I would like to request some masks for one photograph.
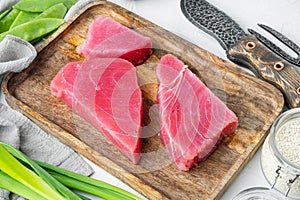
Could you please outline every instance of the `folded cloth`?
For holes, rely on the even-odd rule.
[[[21,71],[28,66],[30,62],[34,59],[37,53],[36,54],[36,49],[29,43],[16,37],[8,35],[0,44],[0,75],[4,74],[8,72],[19,72]]]
[[[0,3],[0,13],[1,13],[10,8],[18,2],[21,0],[1,0]]]
[[[93,174],[93,169],[83,160],[81,156],[68,147],[63,144],[55,138],[45,132],[20,113],[9,107],[5,101],[2,91],[0,91],[0,140],[13,146],[20,149],[23,152],[30,157],[47,163],[62,167],[71,171],[82,174],[87,176]],[[6,74],[10,72],[20,72],[30,64],[36,56],[36,48],[29,43],[16,37],[8,35],[0,44],[0,86]],[[7,190],[0,189],[0,200],[17,199],[24,199],[15,195],[11,195]],[[18,1],[0,1],[0,13]],[[77,3],[75,9],[71,9],[67,20],[73,16],[81,7],[79,6],[84,6],[88,3]],[[92,2],[96,0],[90,0],[86,2]]]
[[[0,140],[15,147],[20,149],[24,153],[31,158],[67,169],[71,171],[79,173],[85,175],[91,175],[92,170],[80,156],[68,147],[62,143],[52,136],[48,134],[41,129],[27,118],[20,113],[2,104],[0,106]]]
[[[75,5],[71,7],[65,16],[64,19],[66,21],[70,20],[74,15],[78,13],[78,11],[87,5],[94,2],[98,2],[100,0],[79,0]]]

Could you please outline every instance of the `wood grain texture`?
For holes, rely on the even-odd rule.
[[[99,2],[90,5],[81,11],[73,20],[62,27],[40,47],[38,56],[28,68],[20,73],[9,74],[4,83],[3,87],[8,103],[14,108],[23,113],[45,130],[113,175],[121,179],[149,199],[218,199],[235,177],[256,151],[263,141],[272,123],[282,110],[283,106],[283,98],[280,92],[272,86],[252,76],[248,75],[239,68],[190,43],[146,20],[110,2]],[[142,34],[152,38],[154,49],[153,55],[144,64],[137,67],[137,72],[140,86],[142,90],[145,108],[145,120],[143,130],[144,139],[141,160],[138,165],[134,165],[106,140],[103,136],[88,123],[73,113],[71,109],[50,93],[50,82],[61,68],[68,62],[85,59],[77,54],[75,48],[84,41],[89,25],[98,15],[105,15]],[[159,125],[156,102],[157,84],[155,69],[160,57],[167,53],[172,53],[181,59],[218,96],[236,113],[239,119],[239,127],[233,135],[223,140],[213,154],[206,160],[187,172],[180,172],[171,161],[158,136]]]
[[[247,36],[238,42],[231,48],[228,51],[228,57],[233,60],[237,61],[246,66],[254,73],[259,77],[277,87],[284,95],[286,100],[286,104],[291,108],[295,108],[300,107],[300,74],[297,70],[298,66],[293,65],[275,54],[270,50],[262,44],[253,36]]]

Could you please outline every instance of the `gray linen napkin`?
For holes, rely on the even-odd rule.
[[[18,2],[21,0],[0,0],[0,13],[1,13],[6,10],[10,8]]]
[[[64,19],[66,21],[70,20],[75,14],[77,14],[80,9],[89,4],[95,2],[100,1],[98,0],[78,0],[78,1],[75,5],[71,7],[65,16]]]
[[[9,107],[5,101],[2,91],[0,91],[0,140],[18,148],[27,155],[32,158],[58,166],[87,176],[92,174],[95,171],[83,160],[81,156],[49,134],[45,132],[20,113]],[[29,43],[16,37],[8,35],[0,44],[0,86],[6,74],[10,72],[20,72],[29,65],[36,56],[36,49]],[[80,9],[87,4],[97,0],[81,0],[75,4],[73,8],[66,15],[65,21],[69,20]],[[7,190],[0,189],[0,200],[19,199],[24,199],[15,195],[11,195]],[[14,5],[14,4],[19,1],[15,0],[2,1],[0,0],[0,13]]]

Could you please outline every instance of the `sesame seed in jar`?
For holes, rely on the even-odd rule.
[[[284,196],[288,196],[287,200],[288,199],[300,199],[300,108],[296,108],[287,111],[281,114],[274,122],[270,130],[270,132],[263,145],[261,157],[261,164],[263,172],[266,178],[269,183],[274,189],[278,191]]]
[[[278,131],[275,137],[275,139],[276,145],[279,151],[285,159],[294,164],[298,166],[300,166],[300,121],[299,119],[295,119],[288,122],[281,127]]]
[[[275,120],[263,145],[261,155],[261,165],[263,173],[270,186],[271,187],[255,187],[247,189],[239,193],[234,199],[235,200],[275,200],[291,199],[300,200],[300,108],[294,108],[283,113]]]

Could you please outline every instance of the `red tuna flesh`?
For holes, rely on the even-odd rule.
[[[141,130],[142,108],[142,98],[141,91],[138,85],[135,67],[128,61],[122,59],[98,58],[100,59],[87,60],[83,62],[76,62],[70,63],[60,70],[51,83],[50,87],[52,94],[56,96],[63,101],[77,113],[88,121],[107,137],[113,144],[135,163],[139,161],[141,149]]]
[[[138,65],[142,63],[149,57],[152,52],[152,43],[150,38],[141,35],[130,29],[107,17],[103,16],[99,16],[89,27],[86,39],[84,43],[77,48],[78,53],[82,53],[87,59],[98,58],[122,58],[127,60],[134,65]]]
[[[161,126],[160,135],[162,141],[168,150],[173,160],[179,169],[185,171],[189,170],[192,166],[205,159],[212,153],[216,146],[223,137],[234,132],[236,130],[238,123],[236,115],[216,96],[192,73],[182,61],[172,55],[165,55],[160,61],[156,71],[159,83],[158,96],[158,100]]]

